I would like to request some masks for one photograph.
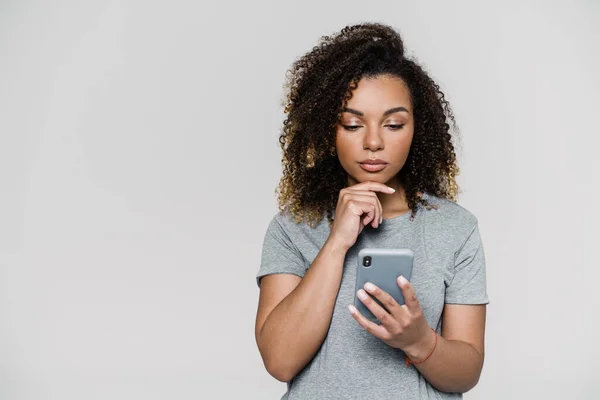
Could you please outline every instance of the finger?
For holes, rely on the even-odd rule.
[[[374,191],[391,194],[396,190],[382,183],[370,181],[365,181],[352,186],[347,189],[361,190],[365,190]]]
[[[391,337],[391,335],[383,325],[379,325],[365,318],[353,305],[349,305],[348,307],[354,319],[367,331],[376,337],[382,340],[389,340]]]
[[[373,227],[376,228],[380,225],[383,219],[383,211],[381,203],[376,193],[371,191],[364,190],[360,190],[348,189],[347,195],[355,196],[359,196],[363,201],[365,196],[372,200],[376,207],[376,215],[373,223]]]
[[[377,207],[379,211],[378,223],[378,227],[383,221],[383,208],[379,199],[377,196],[375,196]]]
[[[376,298],[389,312],[396,320],[399,316],[400,318],[401,308],[398,303],[391,295],[375,285],[369,282],[364,285],[365,290]]]
[[[381,222],[382,216],[382,207],[380,202],[377,196],[374,192],[364,191],[349,191],[347,195],[349,199],[371,203],[375,208],[375,215],[372,221],[372,227],[377,228]]]
[[[364,227],[373,220],[375,216],[375,206],[370,202],[365,202],[357,200],[348,200],[348,208],[357,216],[361,217],[366,214],[362,219]]]
[[[357,293],[357,295],[361,301],[382,324],[389,330],[393,330],[392,328],[396,322],[393,316],[389,313],[383,308],[375,301],[361,288]]]
[[[413,287],[410,283],[403,275],[399,276],[397,281],[400,288],[403,294],[405,301],[406,306],[409,311],[417,311],[421,309],[421,307]]]

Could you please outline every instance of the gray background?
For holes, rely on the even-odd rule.
[[[408,49],[432,72],[453,104],[462,134],[460,203],[478,216],[487,256],[490,303],[488,311],[487,356],[482,380],[466,399],[598,399],[599,343],[598,248],[600,213],[598,208],[600,63],[600,3],[596,1],[533,2],[297,1],[210,3],[174,1],[1,1],[0,9],[0,399],[118,399],[279,398],[285,387],[265,373],[254,341],[253,326],[258,293],[255,282],[264,230],[276,210],[274,190],[280,175],[280,152],[277,140],[283,114],[280,106],[285,70],[320,37],[362,20],[386,22],[401,30]]]

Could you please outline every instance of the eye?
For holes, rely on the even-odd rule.
[[[401,130],[404,126],[404,124],[389,124],[391,125],[386,125],[392,130]]]
[[[356,125],[342,125],[345,130],[350,131],[355,131],[362,126]]]

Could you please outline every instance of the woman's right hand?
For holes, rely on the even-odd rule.
[[[340,192],[337,204],[332,228],[329,239],[340,245],[346,250],[350,248],[356,241],[358,236],[362,231],[366,225],[371,224],[374,228],[378,227],[382,220],[383,210],[380,202],[375,192],[379,192],[389,194],[393,194],[395,190],[382,183],[366,181],[343,189]]]

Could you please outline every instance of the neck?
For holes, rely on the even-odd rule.
[[[397,190],[392,194],[376,193],[379,199],[382,206],[384,219],[392,218],[405,213],[409,212],[408,203],[406,199],[406,195],[403,186],[399,184],[395,185],[387,183],[387,185]]]

